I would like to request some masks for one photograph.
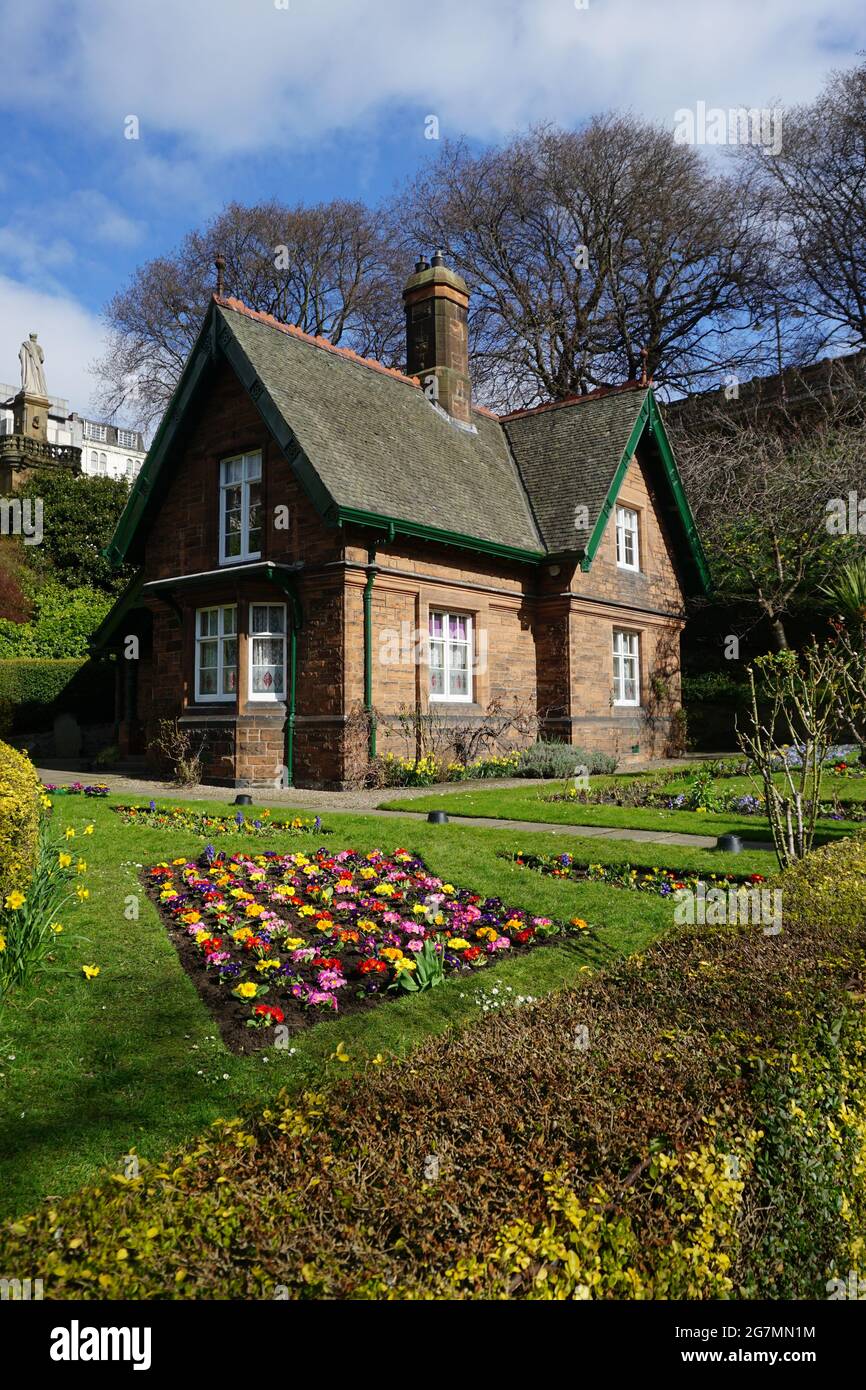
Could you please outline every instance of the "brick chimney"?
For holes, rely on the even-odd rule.
[[[469,299],[468,287],[462,277],[445,266],[442,251],[435,251],[430,264],[422,255],[403,291],[406,312],[407,374],[419,376],[429,398],[455,419],[465,423],[470,423],[471,384],[469,375],[467,314]]]

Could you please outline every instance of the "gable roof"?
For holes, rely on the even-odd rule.
[[[140,555],[143,539],[171,474],[170,463],[215,362],[227,358],[320,513],[329,523],[355,522],[532,562],[553,553],[578,552],[588,569],[609,513],[611,498],[646,427],[663,430],[649,387],[621,388],[501,417],[473,407],[471,429],[455,423],[429,401],[417,380],[250,309],[238,301],[215,297],[106,553],[117,563]],[[684,552],[694,552],[692,569],[700,572],[703,557],[680,485],[677,512]],[[589,507],[589,526],[575,530],[573,510],[579,502]],[[680,484],[669,446],[670,466],[664,476]]]

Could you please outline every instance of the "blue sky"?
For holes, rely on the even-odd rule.
[[[390,0],[63,0],[0,0],[3,69],[0,112],[0,381],[16,381],[18,343],[36,330],[45,349],[49,389],[86,410],[94,384],[88,367],[104,348],[101,306],[143,260],[172,249],[187,230],[206,221],[228,201],[276,197],[292,202],[347,197],[375,201],[436,154],[437,142],[425,139],[425,116],[437,115],[441,134],[490,142],[538,120],[575,124],[594,112],[623,106],[671,125],[679,107],[788,104],[813,98],[829,68],[849,66],[866,43],[863,0],[686,0],[589,0],[583,9],[573,0],[438,0],[428,7]],[[139,120],[139,139],[124,139],[124,121],[132,114]]]

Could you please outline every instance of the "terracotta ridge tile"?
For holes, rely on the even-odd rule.
[[[400,381],[420,389],[421,383],[417,377],[409,377],[397,369],[388,367],[379,361],[362,356],[351,349],[337,346],[324,337],[307,333],[296,325],[284,323],[268,313],[252,309],[239,299],[227,296],[219,296],[213,292],[212,301],[221,307],[233,311],[277,329],[282,332]]]
[[[576,405],[608,395],[637,390],[646,390],[653,386],[652,382],[629,381],[620,385],[599,387],[590,392],[573,396],[559,400],[543,403],[537,406],[513,411],[495,417],[501,422],[505,422],[564,407]]]

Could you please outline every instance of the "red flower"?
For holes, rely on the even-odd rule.
[[[387,971],[387,967],[386,962],[371,958],[362,962],[359,968],[360,973],[364,975],[372,973],[382,973]]]
[[[528,927],[514,933],[514,940],[522,944],[530,940],[535,935],[535,929],[531,927]]]
[[[478,958],[481,953],[479,947],[471,946],[462,951],[463,958],[468,961],[472,961]]]
[[[328,958],[320,956],[313,958],[311,963],[314,967],[329,969],[342,969],[342,963],[339,958]]]
[[[279,1007],[265,1004],[259,1004],[254,1010],[255,1014],[262,1017],[268,1017],[275,1023],[282,1023],[285,1017],[284,1013]]]

